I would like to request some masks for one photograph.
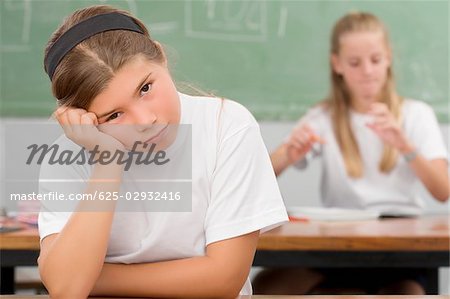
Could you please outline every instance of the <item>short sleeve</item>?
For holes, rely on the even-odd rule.
[[[431,107],[424,103],[416,101],[409,101],[406,105],[410,105],[408,113],[405,117],[405,130],[408,137],[421,155],[430,160],[435,159],[448,159],[448,154],[437,119]]]
[[[236,108],[238,114],[248,114],[250,119],[246,125],[224,137],[218,144],[216,166],[213,173],[211,187],[211,197],[205,220],[205,231],[207,244],[252,232],[257,230],[266,231],[288,220],[286,211],[273,170],[268,153],[260,133],[259,126],[247,110],[241,106]]]

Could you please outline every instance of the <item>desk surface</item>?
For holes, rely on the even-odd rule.
[[[306,221],[291,222],[261,235],[258,245],[258,250],[312,250],[357,251],[448,251],[450,247],[449,215],[441,215],[437,216],[425,216],[417,218],[391,218],[363,221],[341,222]]]
[[[425,216],[417,218],[403,218],[345,222],[302,221],[298,222],[291,222],[261,235],[258,245],[258,250],[318,250],[349,251],[355,250],[362,251],[373,251],[377,250],[392,251],[450,251],[450,233],[449,224],[450,218],[447,214],[437,216]],[[37,228],[27,226],[24,230],[0,234],[0,249],[27,250],[39,250],[39,238]]]
[[[261,266],[280,266],[327,267],[331,265],[339,267],[390,267],[394,265],[404,267],[429,268],[433,270],[433,275],[429,281],[433,283],[427,292],[431,294],[437,294],[438,289],[437,278],[437,268],[449,265],[449,249],[450,245],[449,228],[449,216],[425,216],[420,218],[402,219],[388,219],[352,222],[291,222],[261,235],[255,258],[254,265]],[[3,257],[2,262],[2,272],[4,267],[12,267],[20,265],[35,265],[39,248],[39,238],[37,229],[28,227],[20,231],[0,234],[0,248]],[[264,299],[291,298],[306,299],[342,299],[347,298],[360,299],[369,297],[334,296],[312,297],[305,296],[295,297],[267,296],[269,297],[254,296],[241,298]],[[444,298],[450,299],[450,296],[442,297],[408,297],[397,297],[407,299]],[[14,271],[9,268],[9,282],[13,284]],[[7,276],[2,275],[2,284],[5,289],[6,281]],[[8,297],[3,298],[48,298],[46,297]],[[372,299],[388,297],[370,297]],[[9,286],[9,290],[13,290],[13,286]]]
[[[24,229],[18,231],[6,233],[0,233],[0,250],[39,250],[40,246],[39,241],[39,235],[37,227],[33,227],[23,224]]]
[[[256,295],[252,296],[241,296],[235,299],[449,299],[450,296],[446,295],[442,296],[435,295],[417,296],[405,295],[407,296],[375,296],[353,295],[322,295],[300,296],[266,295]],[[5,295],[1,297],[4,299],[46,299],[50,297],[44,295],[36,296]],[[98,299],[106,299],[108,298],[95,297]]]

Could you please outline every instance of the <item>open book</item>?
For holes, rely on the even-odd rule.
[[[310,220],[333,221],[349,221],[366,220],[377,219],[380,215],[380,213],[375,211],[362,210],[352,209],[334,208],[314,207],[288,207],[287,209],[289,217],[293,220]]]

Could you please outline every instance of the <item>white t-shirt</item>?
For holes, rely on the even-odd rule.
[[[233,101],[220,99],[188,96],[180,93],[181,113],[181,124],[192,124],[192,212],[125,212],[115,213],[114,217],[105,261],[111,263],[140,263],[179,259],[197,256],[204,256],[208,244],[246,234],[257,230],[266,231],[288,220],[287,215],[268,154],[260,134],[259,126],[251,114],[241,105]],[[39,231],[41,240],[48,235],[60,232],[70,217],[71,212],[55,212],[48,209],[45,205],[39,216]],[[58,176],[61,180],[78,178],[88,181],[91,168],[81,165],[72,165],[64,168]],[[53,183],[44,179],[40,180],[40,192],[56,191]],[[251,286],[248,278],[240,294],[251,294]],[[64,136],[59,139],[58,144],[75,144]],[[49,167],[41,166],[41,178],[50,177],[46,173]]]
[[[308,154],[306,159],[296,163],[297,168],[304,168],[307,164],[308,159],[320,156],[322,161],[321,193],[324,206],[357,209],[364,209],[387,213],[420,214],[424,206],[423,199],[418,195],[416,185],[421,182],[405,160],[400,155],[396,165],[390,173],[382,173],[379,169],[379,162],[382,156],[383,148],[383,142],[366,124],[372,122],[372,117],[367,114],[358,113],[354,111],[350,112],[351,126],[359,148],[363,164],[363,176],[359,178],[352,178],[347,175],[345,164],[334,134],[329,112],[322,104],[313,108],[303,117],[299,121],[298,125],[306,121],[316,133],[327,142],[323,145],[314,145],[315,149]],[[404,120],[402,128],[408,139],[416,147],[417,151],[427,159],[447,159],[448,155],[433,109],[425,103],[413,100],[405,100],[402,109]]]

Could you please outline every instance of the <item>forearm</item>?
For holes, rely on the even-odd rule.
[[[128,265],[120,264],[105,264],[97,281],[90,295],[113,296],[159,297],[210,298],[233,298],[238,295],[248,276],[256,248],[259,236],[259,230],[251,233],[233,238],[213,243],[207,246],[206,255],[196,257],[160,262]]]
[[[235,289],[243,287],[241,281],[232,275],[228,276],[224,270],[227,265],[223,265],[212,258],[205,256],[171,261],[141,264],[123,265],[125,264],[105,264],[91,294],[95,296],[151,297],[163,297],[204,298],[227,298]]]
[[[41,276],[51,295],[57,297],[74,295],[85,298],[89,293],[102,268],[104,262],[114,211],[115,203],[111,201],[107,202],[81,201],[65,226],[52,243],[49,249],[41,253],[39,260],[39,265]],[[119,190],[122,169],[118,166],[109,165],[95,167],[92,176],[85,193],[90,194],[104,191],[113,192]]]
[[[439,161],[430,161],[425,158],[420,154],[415,157],[415,159],[409,162],[410,167],[412,168],[416,175],[427,189],[433,197],[440,201],[446,201],[449,196],[449,177],[447,168],[447,164],[445,160]],[[435,163],[437,162],[443,162],[441,163]]]
[[[273,168],[276,176],[278,176],[291,164],[288,158],[287,151],[287,145],[283,143],[273,152],[272,152],[270,156]]]

